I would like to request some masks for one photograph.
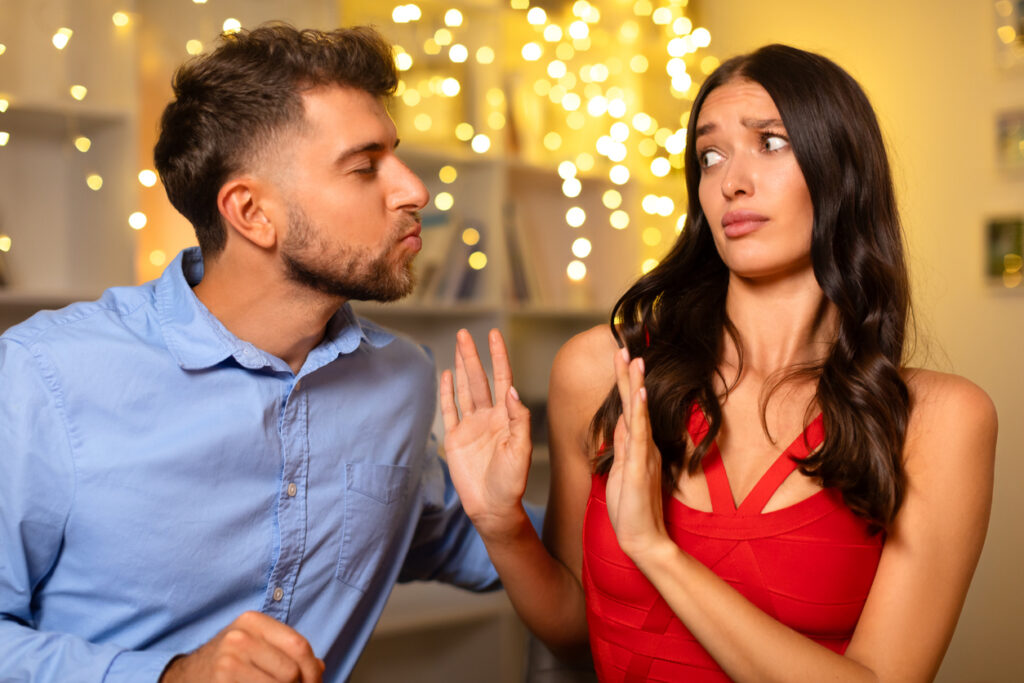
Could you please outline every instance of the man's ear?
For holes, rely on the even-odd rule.
[[[277,243],[277,227],[272,219],[272,212],[268,210],[267,204],[270,199],[265,185],[259,180],[251,176],[240,176],[228,180],[220,189],[217,196],[217,206],[229,228],[257,246],[264,248],[271,248]]]

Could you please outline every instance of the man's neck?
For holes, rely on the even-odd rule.
[[[328,322],[345,300],[309,290],[287,280],[274,269],[243,266],[222,253],[212,262],[204,263],[204,277],[193,289],[197,297],[232,334],[281,359],[297,374],[303,365],[310,351],[322,341]]]

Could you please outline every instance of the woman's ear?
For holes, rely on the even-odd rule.
[[[277,228],[272,218],[273,212],[268,210],[269,194],[264,183],[252,176],[245,175],[230,179],[221,187],[217,197],[217,206],[229,229],[233,229],[236,233],[255,245],[264,248],[272,248],[277,242]]]

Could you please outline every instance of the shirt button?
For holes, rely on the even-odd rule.
[[[297,492],[297,488],[296,483],[292,482],[287,485],[287,493],[289,497],[294,497]]]
[[[284,590],[280,587],[275,587],[274,591],[272,596],[274,601],[280,601],[284,595]]]

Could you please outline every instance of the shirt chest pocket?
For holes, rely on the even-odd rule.
[[[346,463],[346,484],[341,547],[336,576],[340,581],[362,591],[366,590],[379,568],[390,563],[397,539],[393,518],[405,508],[399,502],[407,497],[410,472],[408,467],[387,465],[368,462]]]

